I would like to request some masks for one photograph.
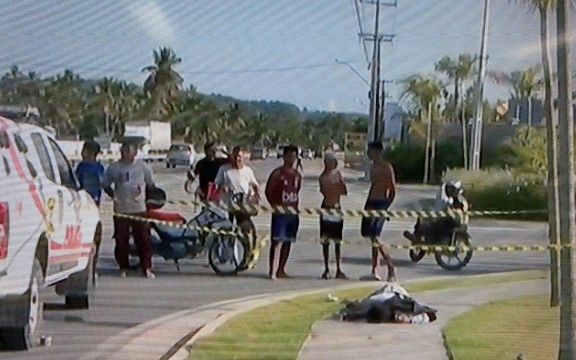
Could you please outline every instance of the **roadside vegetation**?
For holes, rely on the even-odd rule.
[[[488,303],[463,314],[451,320],[443,330],[443,334],[453,360],[469,360],[518,359],[543,360],[556,358],[559,344],[559,307],[549,307],[549,299],[547,295],[523,297]]]
[[[189,359],[286,359],[295,360],[304,342],[308,337],[314,322],[325,318],[336,312],[342,307],[341,303],[329,301],[325,292],[311,295],[306,295],[283,301],[240,314],[228,321],[217,329],[213,334],[201,339],[193,346]],[[474,287],[487,285],[546,278],[546,271],[524,271],[494,275],[480,275],[462,279],[430,281],[407,284],[406,289],[411,293],[452,288]],[[332,292],[332,295],[342,299],[357,299],[366,296],[375,289],[374,285]]]

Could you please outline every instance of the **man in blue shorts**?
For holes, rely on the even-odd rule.
[[[365,207],[366,210],[388,210],[394,199],[396,194],[395,187],[395,177],[394,170],[391,164],[383,158],[383,146],[381,142],[372,142],[368,144],[368,156],[372,163],[370,174],[371,185]],[[379,240],[385,220],[385,216],[379,216],[375,217],[363,217],[361,225],[361,235],[370,239],[372,246],[372,270],[370,275],[362,278],[362,280],[375,280],[379,281],[382,279],[378,273],[379,263],[379,254],[383,257],[385,263],[388,269],[388,274],[387,281],[392,282],[396,281],[395,269],[392,263],[392,260],[387,250]]]
[[[290,145],[284,147],[283,158],[283,165],[275,169],[271,174],[267,182],[265,192],[267,200],[271,206],[281,206],[293,209],[298,211],[299,197],[299,193],[302,181],[302,177],[295,164],[299,164],[298,159],[298,147]],[[292,214],[272,213],[271,236],[271,240],[269,260],[269,279],[289,278],[285,271],[286,263],[288,259],[292,242],[296,241],[297,234],[299,226],[299,218],[298,214]],[[274,269],[275,257],[278,250],[280,251],[278,267],[275,273]]]

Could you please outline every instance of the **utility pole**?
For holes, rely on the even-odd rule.
[[[480,166],[481,145],[482,139],[483,103],[484,81],[486,71],[487,55],[488,27],[490,11],[490,0],[485,0],[484,5],[482,40],[481,44],[479,68],[475,89],[475,105],[472,134],[471,138],[472,142],[471,146],[470,163],[471,170],[478,170]]]
[[[373,49],[372,60],[370,64],[371,70],[371,76],[369,98],[370,103],[369,112],[369,123],[367,137],[367,142],[375,141],[378,137],[377,127],[379,102],[380,82],[380,68],[381,46],[381,41],[392,42],[394,35],[390,34],[382,34],[379,32],[380,10],[380,6],[397,6],[397,2],[391,3],[385,3],[378,0],[363,0],[362,3],[376,5],[374,27],[374,32],[370,34],[368,33],[360,33],[359,36],[365,41],[373,41]]]
[[[560,254],[561,260],[561,277],[560,338],[558,360],[571,360],[576,359],[576,299],[574,278],[575,274],[574,243],[574,184],[574,129],[572,109],[571,90],[570,46],[569,21],[572,17],[569,0],[557,0],[556,14],[557,22],[557,60],[558,82],[558,108],[559,140],[558,179],[559,186],[560,238],[562,246]]]
[[[381,101],[380,101],[378,114],[379,114],[378,120],[376,122],[376,127],[377,141],[384,141],[385,135],[385,127],[386,129],[385,119],[386,101],[387,97],[386,88],[385,84],[395,82],[393,80],[389,80],[383,79],[385,80],[381,80]]]
[[[377,130],[377,126],[379,117],[378,115],[380,84],[380,65],[381,41],[392,42],[394,35],[390,34],[382,34],[379,32],[380,10],[380,6],[397,6],[397,0],[393,3],[385,3],[380,0],[361,0],[361,2],[377,6],[376,7],[374,25],[374,32],[370,33],[360,32],[359,35],[363,41],[373,41],[373,49],[372,60],[370,64],[371,70],[371,76],[369,96],[370,105],[369,110],[369,117],[366,142],[368,143],[375,141],[379,138]],[[364,178],[369,179],[369,171],[367,165]]]

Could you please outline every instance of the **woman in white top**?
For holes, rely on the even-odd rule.
[[[258,183],[252,169],[244,164],[245,151],[238,146],[233,149],[231,156],[231,163],[223,166],[219,169],[214,182],[221,192],[222,196],[221,198],[227,205],[231,205],[240,199],[241,204],[258,204],[260,196]],[[229,211],[232,219],[235,217],[238,224],[250,219],[250,214],[245,212]]]

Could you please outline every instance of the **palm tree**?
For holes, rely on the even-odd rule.
[[[83,120],[87,102],[86,97],[81,88],[82,78],[70,70],[65,70],[62,74],[58,74],[55,78],[51,79],[39,92],[40,104],[41,111],[44,115],[57,130],[78,135],[79,128]]]
[[[427,120],[425,160],[424,177],[423,181],[427,184],[431,177],[430,174],[434,169],[435,151],[435,120],[437,120],[439,113],[439,101],[442,97],[444,88],[442,83],[437,79],[433,77],[426,77],[419,75],[414,75],[403,81],[404,87],[401,97],[410,101],[413,107],[420,115],[420,122],[424,123],[424,117],[426,114]]]
[[[182,62],[181,58],[177,57],[173,50],[167,47],[162,47],[157,50],[153,50],[154,64],[143,68],[142,71],[150,73],[144,84],[144,89],[145,93],[150,95],[152,112],[156,115],[163,115],[167,113],[166,109],[177,96],[184,79],[173,68]]]
[[[454,116],[453,121],[459,118],[458,111],[458,103],[460,100],[462,84],[472,76],[474,72],[477,59],[477,57],[470,54],[460,54],[457,59],[453,59],[448,56],[442,57],[435,65],[435,70],[446,75],[454,84],[453,105]]]
[[[469,54],[459,54],[457,61],[447,56],[442,57],[435,65],[435,70],[442,73],[446,74],[449,79],[453,81],[454,87],[452,110],[453,113],[452,118],[455,122],[459,117],[460,119],[462,127],[462,140],[464,167],[467,168],[468,156],[467,129],[465,110],[465,105],[461,103],[461,110],[460,112],[458,104],[461,99],[464,103],[464,96],[463,92],[464,84],[474,73],[477,60],[477,56],[473,56]]]

